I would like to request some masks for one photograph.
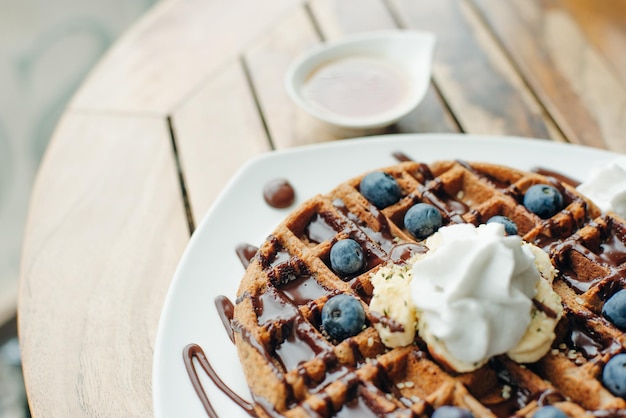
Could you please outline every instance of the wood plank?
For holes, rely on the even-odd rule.
[[[431,1],[427,0],[389,0],[398,19],[405,27],[432,31],[438,36],[433,71],[433,77],[443,96],[465,132],[471,133],[517,135],[543,138],[562,139],[559,133],[552,125],[552,121],[543,114],[543,110],[517,73],[515,69],[474,11],[466,1],[448,0]]]
[[[310,4],[315,20],[323,35],[324,39],[332,41],[351,34],[368,31],[398,29],[397,24],[383,0],[311,0]],[[397,125],[390,128],[388,132],[404,133],[419,132],[458,132],[460,128],[456,123],[447,108],[432,81],[425,96],[418,108],[399,121]]]
[[[615,75],[613,70],[590,42],[575,20],[561,5],[558,0],[531,1],[519,0],[504,2],[496,0],[474,0],[477,6],[492,27],[531,86],[569,141],[581,144],[626,152],[626,144],[623,140],[626,124],[624,113],[626,106],[626,87]]]
[[[172,119],[181,169],[185,180],[192,213],[196,225],[228,181],[246,160],[271,149],[268,139],[240,60],[228,63],[178,109],[174,112]]]
[[[90,113],[70,113],[63,117],[40,169],[33,193],[23,254],[18,318],[25,379],[33,416],[77,417],[81,416],[124,417],[152,416],[151,389],[152,353],[162,304],[170,281],[189,236],[167,122],[161,118],[106,116]]]
[[[242,47],[254,39],[287,10],[296,6],[301,1],[287,0],[239,0],[236,8],[230,0],[167,0],[159,3],[118,42],[106,55],[89,76],[87,81],[76,95],[70,106],[74,108],[138,112],[164,115],[193,92],[198,85],[227,60],[237,56]]]
[[[626,0],[559,0],[574,18],[589,40],[600,52],[604,58],[613,68],[615,75],[626,85]]]
[[[280,149],[338,139],[348,135],[343,132],[329,129],[327,125],[313,118],[294,104],[288,96],[284,84],[285,73],[293,60],[306,50],[318,44],[320,40],[310,19],[304,8],[300,8],[287,15],[274,26],[272,30],[249,46],[244,53],[244,60],[274,147]]]

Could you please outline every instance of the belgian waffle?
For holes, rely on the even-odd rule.
[[[571,416],[626,416],[626,401],[610,393],[603,385],[600,375],[603,367],[612,356],[626,350],[626,336],[600,313],[605,299],[624,287],[626,263],[626,223],[613,215],[602,215],[597,207],[568,184],[551,177],[491,164],[448,161],[426,164],[408,161],[382,169],[395,178],[403,191],[400,201],[379,211],[358,191],[362,176],[343,183],[329,193],[312,198],[292,212],[263,243],[249,265],[238,291],[233,323],[237,348],[259,416],[363,416],[429,417],[439,406],[450,405],[466,408],[477,417],[531,417],[538,408],[551,403]],[[444,224],[465,223],[481,224],[494,215],[504,215],[514,220],[523,239],[546,250],[559,273],[552,286],[562,299],[565,312],[556,329],[557,337],[550,351],[534,364],[519,364],[502,355],[494,358],[476,371],[458,374],[431,357],[419,335],[412,346],[389,349],[382,344],[368,307],[373,292],[370,276],[388,260],[400,262],[413,252],[422,251],[422,246],[404,229],[403,216],[417,202],[429,202],[440,210]],[[362,332],[339,343],[325,335],[321,322],[321,310],[327,299],[339,293],[353,294],[363,303],[368,319]],[[349,237],[360,243],[366,256],[366,270],[354,276],[342,277],[331,270],[328,252],[335,241]],[[534,184],[551,184],[562,192],[566,207],[550,219],[542,219],[527,210],[521,203],[525,191]]]

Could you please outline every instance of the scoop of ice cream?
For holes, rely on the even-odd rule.
[[[371,279],[375,289],[369,310],[385,316],[401,325],[402,333],[380,322],[374,325],[388,347],[404,346],[412,343],[416,327],[432,354],[459,372],[474,370],[482,365],[492,356],[506,353],[517,362],[533,362],[545,355],[555,337],[554,329],[562,314],[561,300],[549,285],[557,274],[546,253],[533,245],[522,242],[518,236],[505,236],[502,225],[497,224],[483,225],[477,228],[469,224],[444,227],[426,241],[429,253],[416,255],[411,261],[413,267],[389,264],[379,270]]]
[[[623,218],[626,218],[626,157],[620,157],[608,163],[598,164],[591,169],[589,178],[578,186],[577,190],[593,201],[603,212],[613,212]]]

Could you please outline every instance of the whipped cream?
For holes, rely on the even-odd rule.
[[[621,217],[626,219],[626,157],[621,157],[607,163],[598,164],[591,168],[589,179],[579,185],[577,190],[593,201],[604,213],[613,212]]]
[[[470,371],[481,366],[493,356],[506,353],[512,359],[521,363],[538,361],[548,351],[555,337],[554,330],[562,314],[561,300],[550,285],[556,274],[547,254],[537,247],[523,242],[519,236],[505,236],[502,225],[496,223],[477,227],[470,224],[454,225],[442,228],[424,242],[431,251],[413,257],[408,265],[387,264],[371,277],[374,289],[370,310],[383,315],[402,325],[402,332],[395,331],[383,323],[374,324],[384,344],[389,347],[405,346],[413,342],[416,327],[421,338],[427,343],[432,354],[460,373]]]

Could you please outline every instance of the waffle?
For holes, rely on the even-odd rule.
[[[237,348],[259,416],[303,417],[308,416],[370,416],[429,417],[440,406],[451,405],[469,409],[475,417],[531,417],[537,409],[550,403],[573,417],[603,416],[626,416],[626,400],[615,396],[602,385],[601,372],[608,359],[626,348],[626,336],[600,313],[605,300],[624,286],[626,254],[626,223],[613,215],[602,215],[599,209],[570,185],[549,177],[491,164],[444,161],[428,164],[406,161],[381,170],[395,177],[403,192],[400,201],[380,211],[359,193],[360,176],[345,182],[327,194],[314,197],[293,211],[261,245],[246,271],[237,294],[233,324]],[[457,374],[432,356],[418,335],[412,345],[390,349],[382,343],[368,308],[372,295],[371,275],[387,261],[400,262],[412,253],[423,251],[423,246],[404,229],[403,216],[416,202],[429,202],[440,210],[444,224],[467,223],[478,225],[497,214],[514,220],[523,239],[546,250],[559,273],[552,286],[562,299],[564,314],[555,331],[557,336],[550,351],[534,364],[519,364],[504,356],[497,356],[475,371]],[[326,335],[321,324],[321,310],[327,300],[340,292],[356,296],[362,303],[367,315],[366,326],[357,335],[338,342]],[[365,254],[366,268],[356,276],[339,276],[330,268],[329,253],[333,243],[348,236],[361,244]],[[524,192],[533,184],[551,184],[563,193],[565,208],[549,219],[541,219],[521,205]]]

